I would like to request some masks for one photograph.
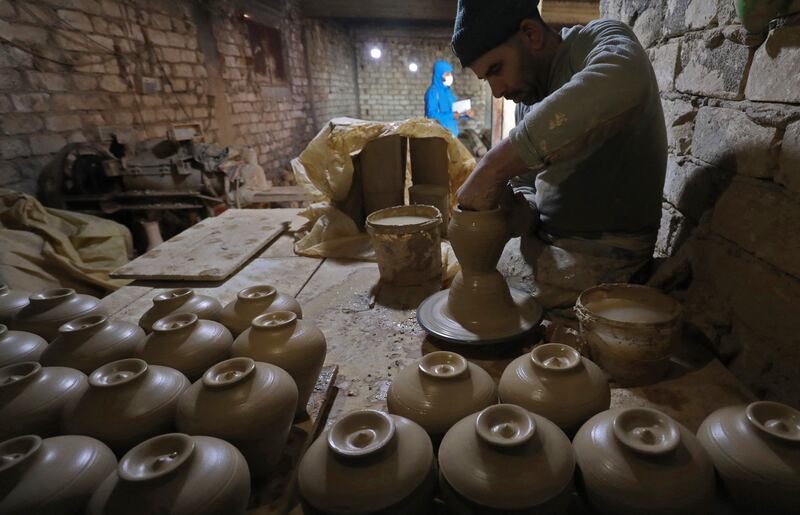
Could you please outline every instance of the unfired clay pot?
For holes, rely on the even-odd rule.
[[[76,293],[73,289],[65,288],[57,288],[43,291],[30,295],[28,304],[18,312],[9,324],[9,328],[35,333],[50,342],[58,336],[58,329],[65,323],[76,318],[93,314],[105,314],[104,310],[100,308],[98,299],[88,295]]]
[[[310,446],[299,465],[298,482],[305,514],[350,514],[413,515],[430,513],[436,483],[435,462],[431,440],[420,426],[406,418],[371,410],[362,410],[349,413],[338,420]]]
[[[715,411],[701,425],[697,436],[711,458],[728,493],[734,501],[744,512],[757,513],[796,513],[800,504],[800,411],[779,403],[763,401],[744,406],[731,406]]]
[[[43,439],[35,435],[25,435],[0,443],[0,513],[8,515],[82,514],[91,496],[104,479],[115,470],[117,462],[113,452],[101,442],[90,437],[71,435]]]
[[[29,332],[9,330],[6,325],[0,324],[0,367],[16,363],[28,361],[39,361],[41,354],[47,346],[47,342],[39,336]]]
[[[508,513],[564,513],[569,503],[575,462],[569,440],[555,424],[518,406],[500,403],[468,416],[457,423],[445,436],[439,449],[440,483],[443,497],[449,513],[462,514]]]
[[[15,290],[11,290],[6,284],[0,284],[0,324],[8,324],[19,311],[29,303],[29,293]]]
[[[134,356],[136,347],[145,337],[144,331],[136,325],[127,322],[109,319],[103,315],[88,315],[63,324],[59,329],[59,334],[42,354],[40,362],[46,366],[67,366],[89,374],[102,365],[114,361]]]
[[[255,360],[276,365],[288,372],[297,384],[299,395],[297,409],[297,416],[305,413],[308,400],[313,390],[324,362],[326,351],[326,341],[322,332],[311,322],[298,319],[295,313],[288,311],[282,311],[258,316],[252,322],[251,327],[235,339],[231,352],[232,357],[249,357]]]
[[[201,319],[218,321],[222,308],[220,302],[211,297],[198,294],[190,288],[178,288],[156,295],[153,299],[153,306],[143,314],[139,321],[139,326],[149,333],[152,329],[152,324],[170,314],[194,313]]]
[[[713,465],[697,439],[689,430],[662,412],[647,408],[616,408],[597,414],[584,424],[574,438],[573,445],[589,501],[595,509],[605,514],[678,513],[709,513],[713,503],[715,479]]]
[[[140,515],[144,514],[197,515],[241,515],[245,513],[250,493],[250,478],[245,460],[239,451],[232,445],[220,439],[204,436],[189,436],[178,432],[154,437],[136,446],[123,456],[115,472],[108,476],[92,497],[86,515]]]
[[[152,436],[171,431],[174,426],[175,410],[179,396],[190,384],[186,377],[176,370],[166,367],[148,364],[140,359],[130,358],[109,363],[100,367],[89,376],[89,389],[65,408],[62,426],[65,433],[88,435],[103,441],[119,455]]]
[[[191,434],[201,434],[223,438],[237,446],[247,459],[253,476],[263,476],[277,464],[285,447],[296,409],[298,395],[295,383],[289,374],[277,366],[255,361],[249,358],[233,358],[212,366],[205,374],[181,395],[175,419],[179,430]]]
[[[182,372],[191,381],[198,380],[209,367],[228,358],[233,341],[233,337],[228,329],[220,323],[208,320],[201,320],[193,313],[172,314],[155,322],[152,327],[153,331],[140,343],[135,355],[150,364],[167,366]]]
[[[504,371],[499,382],[499,391],[501,402],[519,405],[554,422],[569,435],[573,435],[583,423],[594,415],[609,408],[610,404],[610,389],[607,378],[602,370],[591,361],[581,356],[578,351],[566,345],[555,343],[550,343],[535,347],[531,353],[521,356],[510,363]]]
[[[68,403],[80,397],[88,388],[86,375],[74,369],[62,367],[43,367],[37,362],[24,362],[0,368],[0,440],[28,434],[35,434],[46,437],[59,434],[59,425],[62,412]]]
[[[389,412],[412,420],[424,428],[435,442],[439,441],[450,428],[454,424],[466,416],[498,402],[495,382],[487,372],[458,354],[444,351],[439,351],[428,354],[402,370],[393,381],[387,393],[387,404]]]
[[[292,311],[300,318],[302,318],[302,308],[295,298],[289,295],[278,292],[275,287],[268,285],[257,285],[242,290],[237,294],[237,298],[224,307],[220,316],[220,322],[226,326],[235,337],[250,327],[253,319],[262,314],[280,311]]]

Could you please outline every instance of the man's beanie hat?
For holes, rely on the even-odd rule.
[[[539,17],[538,9],[539,0],[458,0],[454,29],[451,44],[453,50],[463,66],[467,66],[480,56],[504,42],[518,31],[521,21],[527,18]]]

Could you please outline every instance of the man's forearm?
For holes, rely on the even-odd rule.
[[[504,138],[499,144],[494,147],[484,156],[482,161],[487,159],[486,167],[496,182],[504,182],[509,180],[514,177],[524,174],[530,171],[527,165],[519,155],[509,138]]]

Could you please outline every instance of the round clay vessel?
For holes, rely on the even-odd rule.
[[[436,484],[435,462],[431,440],[420,426],[407,418],[371,410],[361,410],[349,413],[338,420],[310,446],[299,465],[298,485],[305,513],[344,514],[422,514],[430,512]]]
[[[755,513],[796,513],[800,502],[800,412],[786,405],[767,401],[759,401],[746,406],[731,406],[715,411],[701,425],[697,436],[711,458],[728,493],[736,504],[744,511]]]
[[[208,320],[201,320],[194,313],[171,314],[155,322],[152,327],[153,331],[140,343],[135,355],[150,364],[167,366],[182,372],[191,381],[198,380],[209,367],[228,358],[233,341],[233,337],[228,329],[220,323]]]
[[[41,355],[47,346],[47,342],[39,336],[30,332],[9,330],[6,325],[0,324],[0,367],[16,363],[28,361],[39,361]]]
[[[98,299],[92,296],[76,293],[74,289],[64,288],[58,288],[35,293],[29,296],[29,303],[17,313],[9,324],[9,328],[35,333],[50,342],[57,337],[59,328],[65,323],[76,318],[92,314],[105,314],[104,310],[100,308]]]
[[[42,354],[40,362],[45,366],[67,366],[89,374],[102,365],[114,361],[134,356],[136,347],[145,337],[144,331],[136,325],[127,322],[108,319],[105,315],[97,314],[74,319],[62,325],[59,329],[59,334],[45,350]]]
[[[453,209],[450,222],[448,226],[448,238],[459,261],[464,275],[482,274],[494,270],[510,235],[505,217],[499,207],[491,210],[475,211],[463,210],[458,206]]]
[[[93,493],[105,478],[115,470],[117,462],[113,452],[100,441],[85,436],[69,435],[43,439],[35,435],[24,435],[0,443],[0,513],[7,515],[79,514],[83,512]]]
[[[175,411],[179,395],[190,385],[187,378],[176,370],[166,367],[148,364],[141,359],[129,358],[102,365],[89,376],[89,388],[65,408],[62,424],[65,433],[91,436],[104,442],[119,456],[137,444],[153,436],[171,431],[174,426]]]
[[[610,404],[610,388],[604,372],[591,361],[581,356],[578,351],[566,345],[555,343],[549,343],[535,347],[531,353],[521,356],[510,363],[503,372],[499,384],[499,393],[501,402],[517,405],[542,416],[555,423],[569,435],[573,435],[583,423],[594,415],[609,408]]]
[[[258,285],[243,289],[237,294],[237,298],[225,306],[222,311],[219,319],[232,333],[236,337],[250,327],[253,319],[262,314],[280,311],[292,311],[300,318],[302,318],[302,308],[295,298],[289,295],[278,292],[274,286],[268,285]]]
[[[491,405],[497,403],[497,389],[491,376],[479,366],[469,362],[462,356],[452,352],[440,351],[428,354],[401,370],[391,384],[387,394],[387,405],[390,413],[408,418],[423,427],[435,442],[439,441],[450,428],[454,424],[466,416]]]
[[[298,319],[295,313],[288,311],[282,311],[258,316],[252,322],[251,327],[235,339],[231,352],[232,357],[249,357],[257,361],[274,364],[288,372],[296,382],[299,394],[296,415],[300,416],[305,413],[307,403],[316,383],[323,365],[326,353],[326,341],[322,332],[311,322]]]
[[[29,303],[29,293],[10,289],[6,284],[0,284],[0,324],[8,324],[21,309]]]
[[[87,510],[87,515],[138,515],[150,513],[177,515],[241,515],[245,513],[250,493],[250,477],[246,463],[240,452],[231,444],[213,437],[172,433],[157,436],[139,444],[123,456],[115,472],[108,476],[92,497]]]
[[[201,319],[218,321],[222,308],[220,302],[211,297],[198,294],[190,288],[177,288],[158,294],[152,299],[153,306],[143,314],[139,321],[139,326],[149,333],[152,329],[153,324],[160,319],[171,314],[194,313]]]
[[[53,436],[59,434],[60,419],[65,406],[81,396],[88,388],[86,375],[74,369],[62,367],[43,367],[37,362],[23,362],[0,368],[0,440],[28,434],[36,434],[43,437]]]
[[[249,358],[233,358],[212,366],[205,374],[181,395],[176,414],[176,423],[179,430],[191,434],[201,434],[223,438],[237,446],[247,459],[252,476],[262,476],[272,470],[279,460],[287,441],[296,409],[298,393],[295,383],[289,374],[277,366],[255,361]]]
[[[606,514],[675,513],[709,513],[713,504],[715,480],[713,465],[697,439],[689,430],[662,412],[647,408],[616,408],[595,415],[581,427],[572,442],[589,501],[595,509]]]
[[[555,424],[518,406],[500,403],[468,416],[455,424],[445,436],[439,449],[440,483],[443,497],[449,513],[464,514],[502,513],[564,513],[569,503],[575,462],[569,440]]]

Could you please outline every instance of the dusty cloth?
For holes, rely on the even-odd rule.
[[[128,262],[133,250],[132,237],[127,228],[115,222],[81,213],[46,208],[33,197],[23,193],[0,188],[0,282],[4,282],[13,288],[29,291],[33,291],[61,286],[92,293],[106,293],[127,284],[128,280],[116,280],[108,278],[110,272]]]
[[[376,122],[342,118],[330,121],[310,143],[300,156],[291,162],[296,181],[316,196],[317,202],[299,214],[309,219],[305,234],[295,243],[295,252],[300,255],[315,257],[334,257],[374,261],[376,259],[367,234],[360,229],[351,218],[333,206],[332,201],[343,201],[350,191],[354,172],[352,156],[357,153],[370,141],[379,137],[394,135],[423,138],[438,137],[447,140],[449,185],[451,194],[451,202],[455,202],[455,192],[475,166],[475,161],[467,149],[446,129],[434,120],[422,118],[393,122]],[[447,270],[445,278],[451,277],[457,270],[457,262],[447,243],[443,247],[443,263]]]

